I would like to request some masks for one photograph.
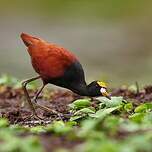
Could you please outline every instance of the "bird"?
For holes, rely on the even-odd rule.
[[[66,88],[79,95],[82,96],[94,97],[101,96],[107,97],[108,99],[112,99],[111,98],[107,90],[107,84],[101,81],[96,80],[87,85],[83,68],[77,57],[70,51],[69,50],[58,45],[53,43],[50,43],[44,40],[25,33],[21,33],[21,38],[27,48],[27,50],[30,56],[32,65],[35,71],[38,75],[38,76],[32,78],[27,80],[22,81],[22,86],[27,100],[32,110],[33,114],[32,116],[34,116],[38,117],[36,113],[35,106],[47,111],[50,111],[50,108],[41,105],[37,103],[38,96],[39,96],[45,86],[50,83],[51,84],[61,87]],[[31,100],[29,94],[27,90],[27,84],[33,81],[38,80],[36,79],[41,79],[43,83],[42,87],[38,91],[35,96],[33,100],[35,101],[33,103]]]

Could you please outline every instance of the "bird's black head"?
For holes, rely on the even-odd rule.
[[[88,85],[88,91],[89,95],[93,97],[98,96],[104,96],[108,98],[109,99],[111,99],[110,96],[107,91],[107,86],[104,82],[98,81],[94,81]]]

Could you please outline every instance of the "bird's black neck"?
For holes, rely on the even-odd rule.
[[[87,84],[83,83],[84,84],[79,84],[78,86],[78,84],[70,90],[72,90],[72,91],[82,96],[91,96],[89,94],[89,90]]]
[[[100,94],[102,93],[98,92],[101,90],[96,88],[98,87],[93,83],[95,82],[93,82],[88,85],[85,83],[80,83],[75,86],[76,87],[71,87],[70,89],[74,92],[82,96],[94,97],[99,95]]]
[[[88,86],[85,82],[81,83],[78,84],[74,86],[76,87],[70,87],[73,88],[72,90],[71,88],[72,91],[82,96],[86,96],[93,97],[101,95],[100,88],[100,86],[96,85],[96,81],[91,82]]]

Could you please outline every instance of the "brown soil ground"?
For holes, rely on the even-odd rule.
[[[58,90],[56,91],[50,90],[46,90],[43,94],[43,98],[41,94],[38,100],[38,103],[51,109],[57,111],[60,115],[61,113],[60,117],[52,112],[47,112],[40,109],[37,109],[37,113],[41,118],[42,116],[43,120],[35,120],[34,118],[30,118],[30,117],[32,113],[28,105],[24,96],[24,93],[22,89],[14,89],[10,87],[2,86],[0,86],[0,117],[4,117],[8,118],[11,124],[18,124],[32,126],[40,124],[45,124],[43,125],[50,123],[54,120],[68,120],[71,114],[69,113],[68,104],[75,100],[76,99],[80,98],[80,96],[76,95],[69,91]],[[130,91],[126,88],[112,89],[112,93],[111,94],[115,96],[122,96],[126,99],[129,99],[128,98],[133,101],[133,104],[137,105],[140,103],[152,101],[152,86],[147,86],[142,90],[136,93]],[[46,133],[48,134],[45,134],[39,135],[40,140],[46,151],[52,151],[57,147],[61,147],[70,148],[70,149],[81,142],[82,141],[73,141],[69,140],[65,137],[63,136],[59,137]],[[29,90],[31,98],[35,95],[36,91]],[[94,100],[93,103],[95,107],[96,102]]]

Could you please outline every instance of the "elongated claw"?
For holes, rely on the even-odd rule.
[[[37,103],[33,103],[36,107],[48,112],[51,112],[55,114],[57,114],[59,113],[55,110],[49,108],[45,106],[41,105]]]
[[[64,115],[62,113],[58,113],[57,115],[61,121],[62,119],[63,121]]]
[[[32,113],[34,114],[32,114],[24,119],[24,122],[28,120],[29,119],[33,118],[37,120],[44,120],[44,118],[42,118],[36,114]]]

